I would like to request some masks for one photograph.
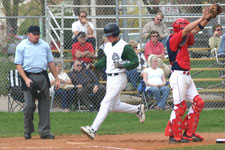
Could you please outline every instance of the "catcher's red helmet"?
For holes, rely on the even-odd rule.
[[[177,19],[173,24],[173,31],[175,32],[179,32],[181,30],[190,23],[187,19],[181,18]]]

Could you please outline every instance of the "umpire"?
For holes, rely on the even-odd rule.
[[[56,80],[55,84],[55,88],[58,89],[60,84],[53,60],[53,56],[50,48],[48,44],[44,41],[40,39],[40,30],[39,26],[30,26],[28,29],[28,38],[22,41],[18,45],[16,49],[15,58],[14,62],[18,71],[22,78],[22,89],[24,92],[24,100],[25,98],[24,107],[24,135],[25,139],[31,139],[31,134],[34,132],[33,117],[36,108],[35,101],[38,98],[38,109],[39,119],[38,130],[41,139],[54,139],[55,137],[50,131],[50,103],[49,90],[50,84],[47,71],[47,65],[54,76]]]

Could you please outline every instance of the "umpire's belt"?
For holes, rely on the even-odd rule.
[[[118,73],[109,73],[106,75],[111,76],[116,76],[120,74]]]
[[[42,72],[36,73],[30,72],[28,74],[40,75],[44,73]]]

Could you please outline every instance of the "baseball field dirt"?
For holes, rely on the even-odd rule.
[[[56,136],[56,139],[52,140],[41,140],[39,136],[33,136],[31,140],[26,140],[22,137],[0,138],[0,150],[43,150],[47,149],[54,150],[154,150],[166,148],[171,148],[184,147],[188,146],[191,147],[203,145],[207,145],[216,144],[216,138],[225,138],[225,133],[200,133],[206,139],[202,142],[194,142],[178,144],[168,144],[168,137],[165,137],[163,133],[143,133],[141,134],[133,134],[111,135],[97,135],[95,140],[90,140],[84,135],[72,135],[70,136],[66,135]]]

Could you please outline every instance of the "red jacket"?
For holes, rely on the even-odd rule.
[[[179,31],[181,32],[171,34],[168,41],[167,42],[167,49],[169,57],[170,63],[172,66],[172,70],[183,70],[187,71],[190,70],[190,58],[188,50],[188,46],[193,45],[194,43],[194,35],[190,33],[189,36],[187,36],[182,39],[182,31]]]
[[[92,44],[86,42],[84,46],[83,46],[79,44],[81,43],[77,42],[72,45],[72,49],[71,53],[72,53],[73,60],[76,60],[77,59],[75,55],[76,54],[76,50],[77,51],[83,52],[88,51],[92,53],[94,53],[94,50]],[[88,57],[82,57],[84,58],[80,58],[80,60],[86,63],[91,63],[92,61],[92,59]]]

